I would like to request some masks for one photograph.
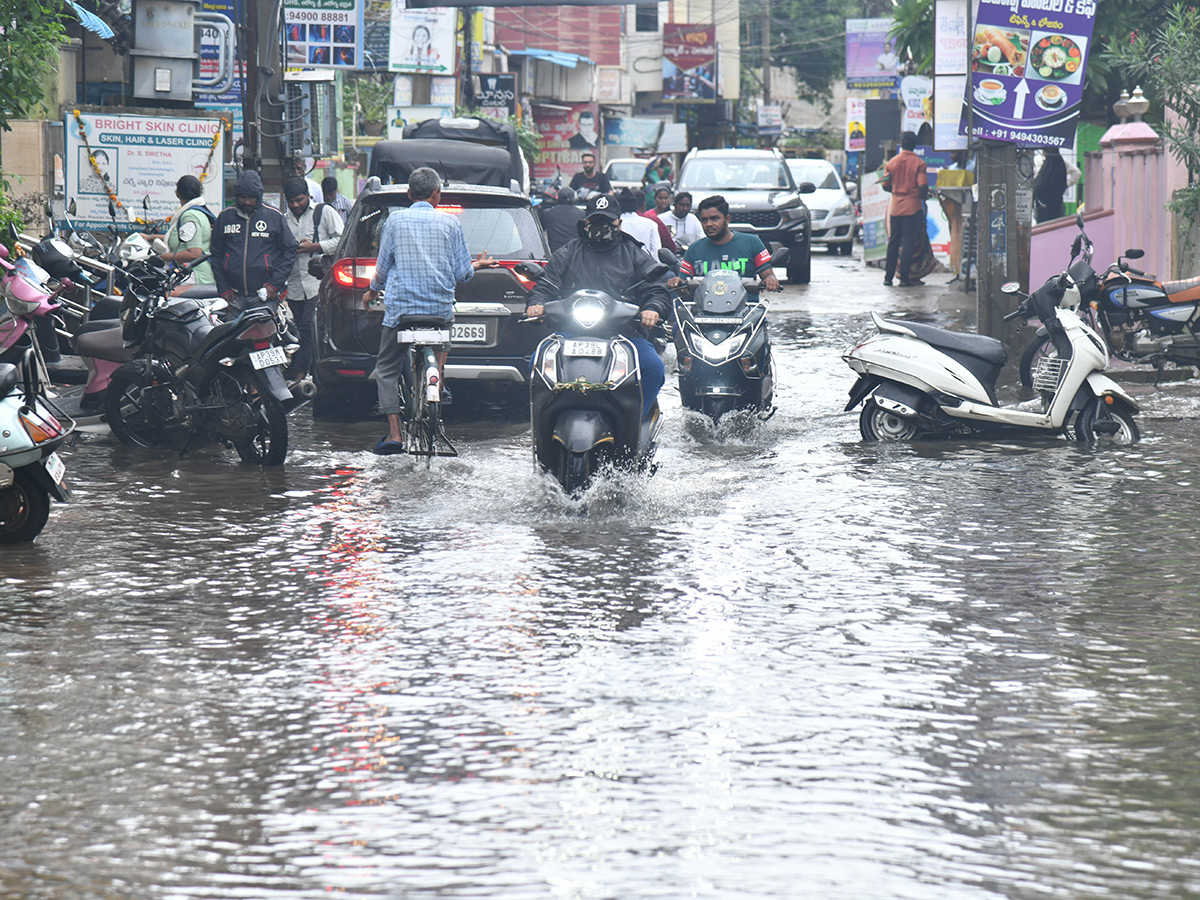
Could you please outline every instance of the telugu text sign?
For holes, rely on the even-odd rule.
[[[976,138],[1042,146],[1072,147],[1080,112],[1088,51],[1090,47],[1096,9],[1096,0],[979,0],[978,18],[971,36],[971,69],[960,122],[960,132]]]
[[[666,23],[663,34],[663,102],[714,102],[716,98],[716,47],[714,26],[676,23]]]

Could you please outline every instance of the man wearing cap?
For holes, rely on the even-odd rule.
[[[542,276],[528,298],[526,314],[532,317],[543,315],[545,302],[563,298],[580,289],[600,290],[618,299],[633,285],[644,280],[658,262],[644,251],[637,239],[622,231],[618,202],[602,194],[589,200],[584,219],[578,224],[579,237],[571,241],[553,254]],[[665,380],[665,371],[662,361],[645,335],[656,326],[669,307],[670,299],[665,280],[660,277],[641,286],[635,297],[627,298],[641,306],[638,333],[627,335],[636,348],[641,375],[645,414],[650,411]]]

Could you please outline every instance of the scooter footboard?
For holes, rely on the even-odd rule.
[[[552,436],[553,440],[561,444],[571,453],[580,453],[589,451],[600,443],[613,443],[614,437],[608,419],[598,411],[583,409],[566,410],[556,419]]]

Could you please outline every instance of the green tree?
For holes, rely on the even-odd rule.
[[[11,131],[10,120],[26,117],[40,106],[44,97],[47,79],[57,70],[58,50],[67,36],[61,19],[64,9],[63,0],[0,0],[0,130]]]
[[[795,74],[799,98],[828,105],[833,84],[845,75],[845,19],[862,17],[864,12],[863,0],[743,0],[741,6],[742,58],[744,78],[760,94],[762,90],[761,76],[763,60],[764,27],[769,28],[770,57],[773,66],[791,70]]]

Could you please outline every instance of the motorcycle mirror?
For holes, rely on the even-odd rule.
[[[69,203],[67,209],[68,213],[72,216],[75,216],[77,212],[77,205],[76,201],[73,197]]]
[[[1001,293],[1006,294],[1015,294],[1020,292],[1020,283],[1016,281],[1011,281],[1003,284],[1000,288]]]
[[[1076,218],[1076,224],[1081,231],[1084,227],[1084,220],[1082,212],[1078,212]]]
[[[680,261],[676,254],[667,248],[659,248],[658,254],[658,258],[660,262],[672,268],[678,267]]]
[[[537,280],[541,278],[544,274],[544,267],[537,263],[532,261],[522,261],[514,267],[515,271],[532,279]]]
[[[1124,255],[1126,258],[1135,260],[1145,257],[1145,252],[1141,249],[1127,249]]]
[[[1082,244],[1082,235],[1077,235],[1072,245],[1071,252],[1071,257],[1073,258],[1079,255]]]
[[[111,220],[112,218],[115,222],[116,213],[116,209],[114,204],[111,198],[108,202],[108,209]]]
[[[770,261],[772,267],[782,267],[786,264],[790,256],[790,252],[788,248],[784,247],[779,247],[772,253]]]
[[[323,279],[325,274],[325,269],[320,260],[314,258],[309,261],[307,268],[308,274],[313,277],[319,279]]]
[[[143,209],[147,216],[149,215],[149,211],[150,201],[149,194],[143,196],[142,205]]]
[[[802,194],[810,194],[816,192],[816,185],[807,181],[800,184],[797,191]]]

